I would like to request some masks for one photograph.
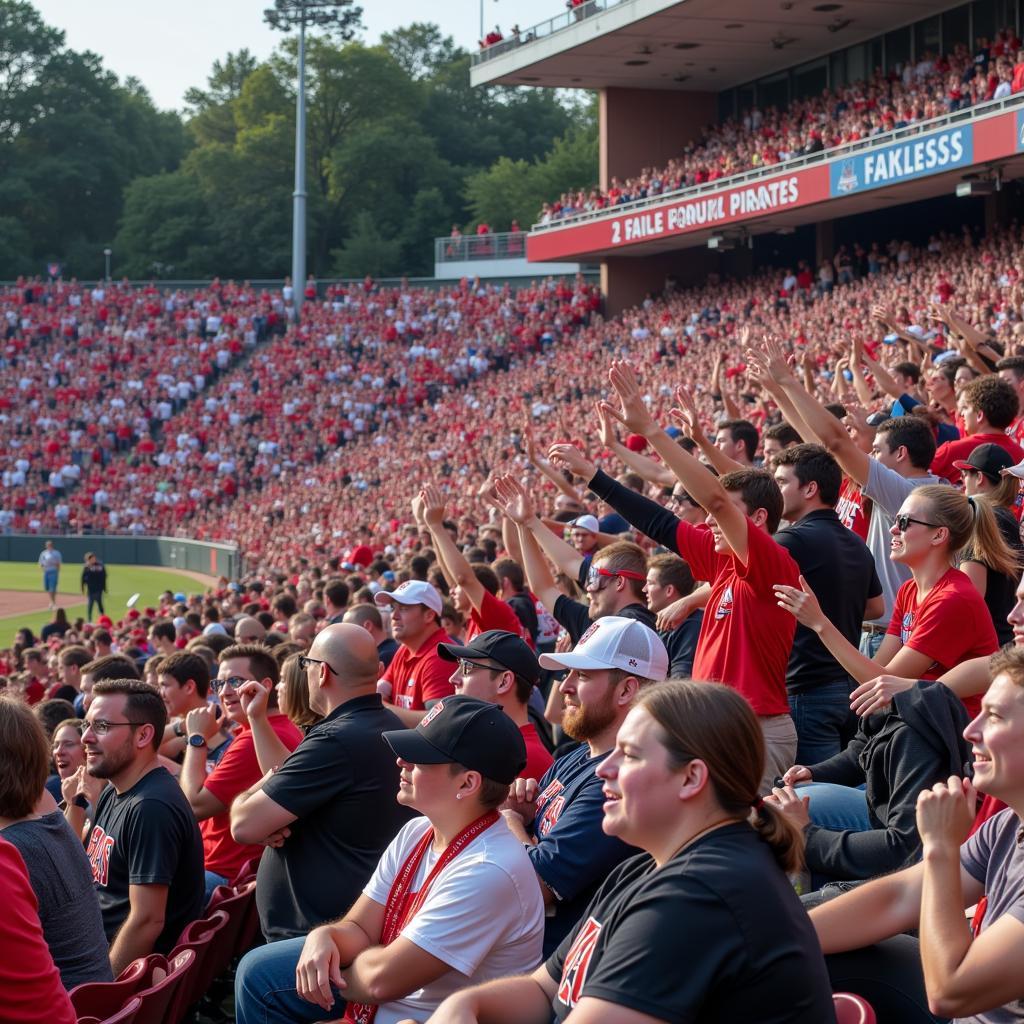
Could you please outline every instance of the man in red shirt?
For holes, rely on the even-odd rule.
[[[995,363],[998,376],[1014,387],[1021,407],[1024,407],[1024,356],[1008,356]],[[1013,441],[1018,444],[1024,444],[1024,418],[1019,409],[1017,415],[1006,431]]]
[[[528,700],[540,677],[540,666],[536,656],[521,638],[509,631],[490,630],[476,636],[472,642],[462,646],[444,642],[438,646],[438,654],[448,662],[459,662],[450,679],[457,694],[475,697],[500,706],[519,728],[526,744],[527,761],[518,778],[540,780],[553,762],[553,758],[541,740],[534,725],[529,721]]]
[[[467,641],[487,631],[500,630],[523,636],[525,631],[512,607],[496,596],[500,585],[496,574],[487,566],[470,564],[444,525],[445,517],[445,504],[438,487],[430,486],[423,490],[414,502],[414,515],[422,518],[431,534],[434,549],[441,569],[452,591],[452,600],[457,610],[467,618],[465,637]]]
[[[799,580],[799,570],[792,556],[771,538],[781,519],[783,501],[778,486],[766,470],[741,470],[718,479],[659,427],[649,412],[632,369],[623,361],[614,361],[609,377],[621,403],[619,408],[603,401],[600,406],[630,429],[646,437],[689,494],[708,513],[706,531],[679,520],[676,525],[675,550],[689,564],[695,578],[709,581],[712,587],[699,636],[693,670],[695,679],[720,682],[738,689],[758,715],[765,736],[766,760],[760,793],[770,792],[773,779],[786,771],[785,758],[795,756],[798,738],[789,711],[785,679],[795,628],[781,617],[772,581]]]
[[[303,739],[302,731],[277,709],[276,686],[279,676],[277,663],[267,648],[259,645],[235,645],[225,649],[220,656],[217,678],[211,681],[211,688],[219,698],[225,717],[238,726],[238,733],[209,775],[206,770],[207,744],[222,728],[212,704],[190,710],[185,717],[187,744],[179,783],[200,825],[203,840],[207,902],[216,886],[229,883],[248,860],[259,855],[263,847],[237,843],[230,835],[230,807],[235,797],[260,781],[264,774],[259,762],[260,744],[254,734],[238,691],[248,682],[255,679],[267,692],[267,722],[281,747],[272,751],[274,763],[280,763]]]
[[[437,589],[425,581],[410,580],[400,584],[393,592],[380,591],[373,598],[377,607],[391,607],[392,631],[400,646],[378,684],[378,689],[407,728],[413,728],[435,702],[454,692],[450,679],[451,669],[438,653],[438,645],[449,638],[440,624],[443,602]]]
[[[974,449],[982,444],[993,443],[1005,449],[1016,463],[1024,459],[1024,451],[1006,432],[1017,415],[1019,407],[1017,391],[1012,384],[994,375],[987,375],[973,380],[962,388],[957,397],[958,410],[967,435],[955,441],[948,441],[938,447],[931,468],[932,472],[957,484],[960,480],[960,470],[956,468],[955,463],[966,459]]]

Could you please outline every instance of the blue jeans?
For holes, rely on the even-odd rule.
[[[862,631],[859,647],[860,653],[870,658],[874,658],[884,638],[884,633]]]
[[[796,786],[797,795],[810,797],[809,813],[812,820],[816,825],[827,829],[839,831],[866,831],[872,828],[868,815],[865,790],[828,783],[811,783]]]
[[[850,683],[845,680],[820,686],[809,692],[789,695],[790,710],[796,728],[798,739],[796,763],[805,766],[812,766],[826,760],[839,753],[845,745],[846,736],[854,730],[849,727],[852,716],[849,701]]]
[[[208,905],[214,890],[221,885],[228,885],[231,881],[225,877],[208,870],[205,873],[205,885],[204,908]]]
[[[329,1010],[324,1010],[315,1004],[303,1000],[296,992],[295,972],[305,939],[299,938],[276,941],[250,951],[242,959],[237,969],[235,981],[235,1024],[293,1024],[340,1019],[344,1015],[346,1002],[335,990],[335,1005]]]

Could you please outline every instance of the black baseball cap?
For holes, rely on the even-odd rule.
[[[457,695],[443,698],[433,705],[414,729],[387,731],[381,735],[397,756],[413,764],[459,763],[498,783],[511,784],[526,765],[527,753],[524,739],[519,728],[500,706],[468,696]]]
[[[522,638],[511,632],[503,630],[489,630],[478,635],[468,644],[440,643],[437,648],[441,659],[453,662],[462,659],[477,661],[484,659],[491,661],[535,684],[539,681],[541,669],[536,655]]]
[[[961,471],[974,469],[982,473],[994,484],[999,484],[1001,477],[1001,471],[1014,465],[1014,459],[1003,447],[994,443],[987,443],[975,447],[969,454],[967,460],[957,460],[953,462],[953,466]]]

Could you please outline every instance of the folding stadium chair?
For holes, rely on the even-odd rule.
[[[215,889],[207,909],[208,914],[218,910],[224,911],[229,916],[229,922],[219,936],[214,948],[216,965],[215,976],[225,969],[236,954],[241,936],[252,906],[255,901],[255,879],[233,889],[222,885]]]
[[[259,855],[252,858],[246,862],[231,881],[230,886],[235,887],[255,879],[261,857]]]
[[[214,977],[212,970],[214,964],[213,949],[219,934],[229,922],[229,915],[224,910],[216,910],[207,918],[191,922],[183,931],[170,959],[190,948],[196,955],[196,962],[178,990],[176,1000],[166,1019],[168,1024],[173,1024],[182,1019],[186,1011],[200,1000],[207,990]]]
[[[156,953],[147,957],[137,959],[128,965],[112,983],[97,982],[80,984],[70,991],[69,995],[77,1016],[104,1019],[119,1011],[137,992],[154,984],[154,972],[160,971],[160,979],[166,974],[167,960]]]
[[[77,1024],[133,1024],[142,1005],[142,1000],[137,996],[132,998],[116,1013],[103,1019],[91,1016],[78,1017]]]
[[[187,949],[172,956],[168,963],[168,968],[165,976],[158,980],[150,987],[136,993],[141,1002],[138,1019],[146,1024],[162,1024],[168,1016],[168,1012],[174,1004],[177,992],[196,962],[195,950]]]
[[[833,993],[833,999],[837,1024],[876,1024],[876,1016],[870,1004],[860,997],[849,993]]]

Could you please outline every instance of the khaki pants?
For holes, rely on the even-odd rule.
[[[789,713],[775,716],[758,716],[765,742],[765,766],[758,794],[764,796],[771,792],[773,780],[784,773],[795,764],[798,739],[794,724]]]

